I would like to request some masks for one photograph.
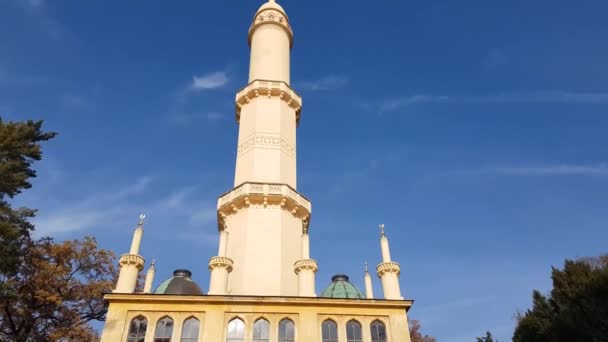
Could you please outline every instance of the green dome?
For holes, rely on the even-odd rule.
[[[172,277],[162,282],[154,292],[156,294],[186,295],[203,295],[203,292],[200,288],[191,278],[191,272],[183,269],[175,270]]]
[[[322,292],[321,297],[334,298],[362,299],[365,298],[361,291],[355,287],[352,283],[349,282],[349,277],[345,275],[336,275],[332,277],[332,283]]]

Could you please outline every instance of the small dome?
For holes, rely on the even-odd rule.
[[[191,278],[192,273],[188,270],[182,269],[178,269],[173,272],[173,277],[170,278],[164,281],[158,286],[154,292],[156,294],[184,295],[203,295],[203,291],[201,289]]]
[[[349,282],[349,277],[346,275],[340,274],[332,277],[332,283],[322,292],[321,297],[334,298],[364,299],[365,298],[359,289],[356,288],[353,284]]]

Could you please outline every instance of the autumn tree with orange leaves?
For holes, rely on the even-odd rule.
[[[41,143],[54,137],[56,133],[42,132],[42,121],[4,122],[0,119],[0,341],[28,342],[33,341],[95,341],[98,337],[88,322],[104,319],[107,310],[103,301],[103,294],[112,290],[116,273],[114,265],[115,257],[112,252],[98,248],[95,239],[86,237],[82,240],[56,242],[51,238],[33,239],[31,233],[35,228],[29,221],[36,211],[28,208],[13,208],[9,200],[32,186],[30,180],[37,175],[32,166],[33,162],[42,159]]]
[[[410,332],[411,342],[436,342],[436,338],[428,335],[423,335],[421,331],[421,326],[419,321],[415,320],[410,320],[409,324],[409,328]]]

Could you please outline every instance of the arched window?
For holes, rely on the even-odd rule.
[[[262,318],[259,318],[261,319],[256,320],[253,327],[253,342],[268,342],[270,337],[269,338],[270,332],[270,325],[268,321]]]
[[[329,320],[325,320],[322,324],[322,341],[325,342],[338,342],[337,329],[337,325],[334,321],[327,319]]]
[[[229,342],[243,342],[244,340],[244,336],[245,326],[244,322],[240,319],[239,318],[235,318],[229,322],[227,329],[227,336],[226,341]]]
[[[200,324],[199,320],[194,317],[189,317],[184,323],[182,329],[181,338],[181,342],[194,342],[198,341],[199,332]]]
[[[347,342],[362,342],[362,330],[361,325],[358,321],[354,320],[349,320],[346,325],[347,331]]]
[[[372,342],[385,342],[387,341],[386,336],[386,329],[384,323],[378,320],[376,320],[372,322],[370,326],[371,330]]]
[[[156,327],[154,338],[154,342],[170,342],[172,336],[174,324],[173,320],[169,316],[165,316],[158,321]]]
[[[295,326],[293,322],[289,319],[285,319],[281,320],[279,324],[279,342],[295,342]]]
[[[130,325],[127,338],[127,342],[144,342],[145,337],[147,328],[147,319],[142,316],[138,316],[133,318]]]

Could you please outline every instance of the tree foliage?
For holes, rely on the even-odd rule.
[[[27,208],[13,208],[7,200],[31,187],[30,179],[36,176],[36,172],[32,169],[31,164],[35,161],[40,160],[42,155],[40,142],[49,140],[54,137],[56,133],[42,131],[42,121],[10,122],[4,122],[0,117],[0,275],[6,275],[14,273],[19,262],[24,243],[28,241],[33,225],[27,220],[35,215],[35,211]]]
[[[35,210],[27,208],[13,208],[9,201],[26,189],[31,188],[31,179],[37,175],[31,164],[42,158],[41,143],[52,138],[57,134],[42,131],[42,121],[5,122],[0,119],[0,341],[23,342],[56,341],[94,341],[96,334],[87,323],[93,320],[100,320],[104,318],[106,311],[102,293],[111,291],[115,280],[114,256],[111,252],[97,248],[96,241],[91,238],[58,243],[49,238],[34,240],[30,234],[34,227],[29,221],[35,214]]]
[[[60,340],[77,341],[90,341],[94,339],[95,334],[87,323],[93,320],[101,320],[105,318],[106,308],[101,294],[111,291],[115,282],[114,257],[112,252],[97,248],[96,241],[88,236],[81,241],[75,240],[58,243],[48,238],[30,242],[26,249],[22,264],[17,275],[6,280],[6,286],[12,290],[5,296],[0,317],[0,336],[11,341],[56,341]]]
[[[476,338],[476,342],[499,342],[495,340],[494,339],[492,335],[491,332],[487,331],[485,336],[483,337],[478,337]]]
[[[423,335],[421,331],[421,326],[419,321],[415,320],[410,320],[409,325],[410,334],[411,340],[413,342],[436,342],[436,338],[428,335]]]
[[[513,339],[514,342],[559,342],[563,341],[586,342],[608,341],[608,254],[595,258],[590,258],[575,260],[566,260],[563,269],[553,268],[552,273],[553,289],[548,297],[538,291],[534,291],[532,297],[533,301],[532,308],[519,315]]]

